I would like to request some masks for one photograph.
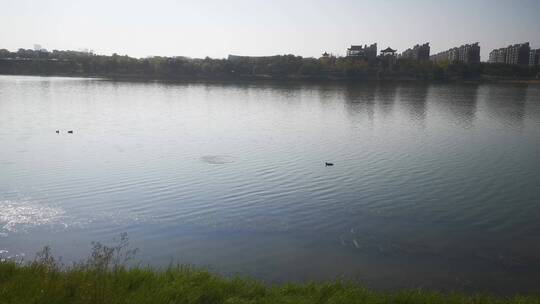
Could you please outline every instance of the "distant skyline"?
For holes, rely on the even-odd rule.
[[[417,43],[430,42],[432,54],[466,43],[480,42],[482,61],[487,60],[490,50],[516,43],[530,42],[532,48],[540,48],[540,0],[503,1],[499,0],[476,0],[432,1],[424,0],[394,1],[339,0],[329,1],[285,0],[174,1],[170,0],[136,1],[19,0],[0,0],[0,48],[15,50],[19,48],[32,48],[35,43],[49,50],[58,49],[91,49],[100,54],[125,54],[136,57],[157,56],[176,56],[225,58],[228,54],[257,56],[264,55],[293,54],[308,57],[319,57],[324,51],[344,56],[346,48],[353,44],[369,44],[377,42],[380,50],[389,46],[401,52]]]

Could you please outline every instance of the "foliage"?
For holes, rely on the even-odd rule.
[[[360,79],[432,80],[477,79],[484,75],[498,77],[525,78],[534,78],[540,73],[539,68],[493,64],[465,64],[444,62],[437,64],[427,61],[418,61],[402,58],[391,64],[383,58],[369,61],[348,57],[338,57],[330,56],[318,58],[305,58],[293,55],[285,55],[258,57],[231,56],[227,59],[213,59],[208,57],[201,59],[182,57],[160,57],[136,58],[114,54],[110,56],[99,55],[89,52],[52,50],[52,52],[20,49],[16,53],[0,48],[0,74],[53,75],[89,76],[156,79],[224,79],[247,78],[295,78]]]
[[[483,72],[487,75],[498,77],[526,78],[534,78],[540,75],[540,66],[532,67],[516,65],[503,64],[499,63],[497,64],[488,64],[484,66]]]

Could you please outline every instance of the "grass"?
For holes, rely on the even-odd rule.
[[[147,267],[126,267],[126,262],[133,258],[136,251],[128,249],[127,235],[123,235],[117,246],[109,247],[95,242],[91,256],[87,259],[69,266],[64,265],[51,254],[50,248],[45,247],[32,262],[4,260],[0,262],[0,304],[21,303],[68,304],[87,303],[202,303],[209,304],[216,303],[237,304],[260,303],[421,303],[540,303],[540,297],[526,297],[498,298],[484,295],[444,294],[436,292],[419,290],[409,290],[391,293],[378,292],[367,289],[353,283],[341,282],[292,284],[270,287],[253,280],[242,278],[226,278],[207,271],[180,265],[171,266],[166,269],[158,270]]]

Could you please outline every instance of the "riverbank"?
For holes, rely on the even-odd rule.
[[[206,270],[184,265],[171,265],[165,269],[138,266],[126,267],[136,254],[137,249],[130,249],[127,234],[123,234],[116,246],[109,247],[97,242],[93,243],[92,254],[86,259],[68,266],[53,256],[49,247],[45,247],[31,263],[0,258],[0,303],[93,303],[199,303],[203,304],[222,303],[412,303],[540,303],[540,296],[516,296],[506,298],[487,295],[468,295],[460,293],[443,293],[425,290],[405,290],[394,292],[379,292],[362,287],[359,283],[340,281],[298,284],[294,283],[272,286],[247,278],[231,278],[212,273]]]
[[[340,282],[291,284],[269,287],[253,280],[241,278],[226,278],[206,271],[184,266],[172,266],[164,270],[157,270],[149,268],[137,268],[127,269],[123,267],[105,270],[96,267],[80,266],[62,270],[43,262],[24,265],[12,262],[0,262],[0,298],[3,303],[521,303],[540,303],[540,297],[515,296],[511,298],[500,298],[484,295],[446,294],[422,290],[407,290],[391,293],[373,291],[352,283]]]
[[[474,79],[452,79],[438,80],[407,78],[362,79],[361,78],[331,77],[274,77],[266,75],[253,75],[241,77],[180,77],[174,78],[152,77],[147,77],[139,75],[104,75],[82,74],[65,74],[61,73],[55,74],[34,74],[30,73],[22,74],[4,74],[0,73],[0,76],[24,76],[47,77],[86,78],[91,78],[101,80],[125,82],[152,82],[175,83],[274,83],[307,84],[329,83],[342,84],[359,84],[363,83],[386,84],[413,83],[446,83],[469,84],[515,84],[540,85],[540,79],[499,78],[487,77],[482,77]]]

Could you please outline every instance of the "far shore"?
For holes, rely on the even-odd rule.
[[[477,84],[499,83],[504,84],[517,84],[540,85],[540,79],[526,79],[483,76],[475,79],[439,79],[435,80],[431,79],[409,78],[383,78],[379,79],[346,77],[326,77],[294,76],[278,77],[267,75],[250,75],[234,77],[210,77],[204,76],[198,77],[194,76],[186,77],[172,77],[168,78],[162,77],[147,77],[139,75],[102,75],[80,74],[69,74],[59,73],[55,74],[45,73],[39,73],[11,74],[1,73],[0,76],[21,76],[54,77],[87,78],[115,81],[154,82],[183,83],[273,83],[281,83],[285,82],[294,83],[343,83],[347,84],[376,83],[378,84],[383,83],[450,83]]]

